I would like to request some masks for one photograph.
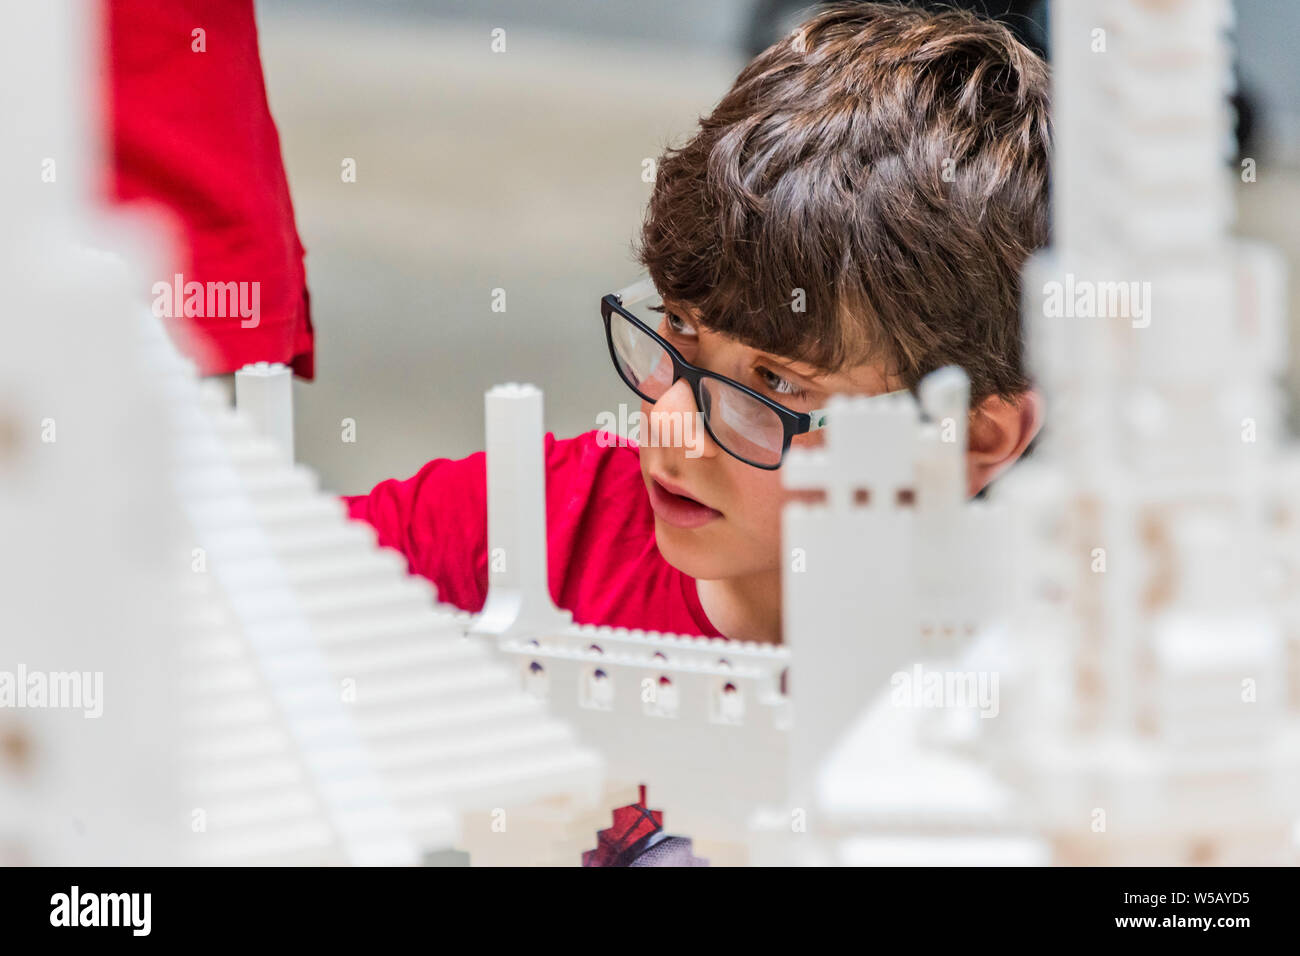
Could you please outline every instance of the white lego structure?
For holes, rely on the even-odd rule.
[[[208,694],[196,701],[195,745],[189,750],[199,793],[209,792],[206,838],[195,843],[216,855],[282,862],[293,853],[340,847],[347,862],[412,863],[486,836],[461,832],[461,812],[496,811],[506,826],[538,800],[572,800],[579,811],[596,807],[603,778],[602,761],[536,700],[479,644],[463,637],[470,616],[436,605],[431,585],[406,573],[405,561],[392,551],[375,549],[372,529],[346,519],[340,500],[317,489],[314,473],[286,463],[284,453],[211,390],[201,403],[180,393],[194,382],[178,375],[176,405],[191,410],[176,439],[182,455],[178,482],[204,566],[194,586],[211,596],[194,642],[195,686]],[[549,846],[519,851],[517,862],[553,862]]]
[[[215,384],[202,389],[146,307],[150,278],[173,271],[142,228],[95,211],[89,184],[102,163],[81,110],[97,58],[76,4],[54,0],[8,17],[0,118],[18,143],[1,158],[7,219],[0,268],[7,294],[6,348],[0,351],[0,748],[0,862],[54,864],[226,862],[305,863],[457,863],[461,845],[492,862],[508,841],[515,863],[577,860],[607,818],[606,804],[630,801],[635,793],[604,793],[602,760],[524,691],[486,647],[463,637],[468,617],[437,605],[429,584],[408,576],[402,560],[376,547],[372,530],[347,520],[338,497],[318,491],[314,474],[292,465],[288,373],[276,367],[256,366],[236,376],[243,412],[230,411]],[[552,830],[570,819],[584,839],[557,846]]]
[[[1281,272],[1272,257],[1227,241],[1228,200],[1221,180],[1226,4],[1217,0],[1055,4],[1057,113],[1056,246],[1029,266],[1025,297],[1034,371],[1047,396],[1050,426],[1035,455],[1001,480],[991,502],[965,500],[967,378],[954,368],[933,373],[912,396],[833,400],[826,446],[789,454],[785,484],[824,500],[787,507],[783,525],[784,646],[574,625],[547,590],[542,394],[530,385],[501,385],[486,396],[490,594],[477,617],[448,608],[294,459],[288,370],[260,365],[237,376],[237,411],[194,378],[150,316],[137,334],[149,275],[171,275],[162,256],[97,225],[74,181],[56,199],[0,177],[18,224],[0,262],[15,307],[0,360],[0,577],[5,613],[0,670],[101,673],[103,717],[89,720],[74,708],[0,709],[0,860],[45,863],[195,862],[578,865],[615,809],[636,801],[640,785],[669,832],[693,840],[691,863],[1290,863],[1300,798],[1299,455],[1281,447],[1274,377],[1282,354]],[[72,27],[66,2],[17,12],[0,69],[63,75]],[[44,111],[8,95],[0,120],[53,144],[79,136],[71,88],[54,85]],[[1044,304],[1049,294],[1116,288],[1139,282],[1122,315],[1059,315]],[[75,243],[113,247],[113,260],[76,251]]]
[[[1300,708],[1296,541],[1300,458],[1294,444],[1282,447],[1280,378],[1285,354],[1284,271],[1272,251],[1232,240],[1229,116],[1225,96],[1231,81],[1228,1],[1112,2],[1054,5],[1057,164],[1054,173],[1055,244],[1026,270],[1025,311],[1033,369],[1046,394],[1050,421],[1040,453],[1008,477],[996,495],[1016,513],[1017,546],[1007,654],[1018,663],[996,719],[977,749],[1023,791],[1022,811],[1062,863],[1295,863],[1294,827],[1300,802]],[[1118,314],[1060,316],[1050,299],[1072,282],[1082,303],[1091,279],[1099,301],[1126,282],[1137,296]],[[1105,30],[1106,53],[1089,51],[1096,29]]]
[[[924,682],[921,668],[903,669],[817,772],[810,839],[788,836],[789,820],[774,812],[756,821],[756,859],[793,862],[1161,864],[1295,863],[1300,793],[1300,651],[1296,627],[1297,449],[1280,447],[1278,377],[1285,352],[1282,269],[1270,252],[1228,238],[1231,211],[1226,164],[1229,7],[1219,0],[1053,4],[1056,143],[1053,188],[1055,246],[1031,261],[1025,280],[1025,314],[1034,375],[1047,397],[1048,425],[1037,453],[1006,476],[993,492],[1013,540],[975,555],[971,571],[990,561],[1015,589],[976,624],[980,643],[923,670],[946,681],[933,702],[908,699]],[[883,601],[900,619],[872,638],[872,648],[910,634],[909,596],[896,608],[889,597],[908,587],[906,569],[890,587],[864,582],[869,598],[852,606],[859,618]],[[821,618],[822,630],[787,629],[800,687],[808,672],[804,640],[846,644],[850,636]],[[989,709],[950,699],[984,682],[994,689]],[[948,524],[936,532],[959,549],[963,530]],[[971,598],[967,580],[954,576],[948,587]]]
[[[790,657],[784,647],[596,626],[574,626],[554,608],[547,586],[541,391],[531,386],[506,385],[487,393],[490,596],[471,633],[502,652],[525,685],[604,756],[610,781],[622,791],[645,783],[653,807],[662,809],[673,832],[691,836],[698,854],[718,863],[743,853],[748,815],[761,805],[782,795],[787,751],[788,704],[780,685]],[[516,514],[521,503],[528,514]]]
[[[168,646],[178,628],[180,606],[168,566],[180,508],[166,475],[166,418],[135,344],[130,288],[147,272],[89,251],[94,244],[136,249],[135,263],[149,261],[127,225],[110,225],[89,211],[94,172],[99,168],[84,92],[93,88],[92,40],[72,4],[50,3],[8,10],[0,41],[0,119],[8,144],[0,153],[0,202],[7,226],[0,234],[0,279],[6,291],[0,369],[0,797],[0,863],[160,863],[177,859],[174,827],[184,824],[183,805],[167,755],[173,752]]]

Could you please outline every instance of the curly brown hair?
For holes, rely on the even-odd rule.
[[[994,393],[1007,398],[1028,387],[1019,316],[1020,270],[1028,254],[1048,241],[1049,85],[1047,65],[999,24],[959,10],[930,11],[893,4],[838,4],[819,9],[796,30],[751,61],[689,142],[662,154],[637,253],[664,298],[697,311],[706,326],[765,351],[831,371],[882,360],[888,373],[909,388],[938,366],[960,364],[970,375],[974,401]]]

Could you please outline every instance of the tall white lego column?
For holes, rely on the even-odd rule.
[[[1053,248],[1034,258],[1024,274],[1024,306],[1033,375],[1047,395],[1048,420],[1039,454],[1009,475],[996,496],[1012,503],[1020,546],[1012,634],[1028,665],[1024,682],[1004,686],[1003,719],[991,722],[1006,767],[1027,789],[1027,801],[1064,862],[1156,863],[1281,861],[1299,754],[1286,740],[1284,608],[1268,585],[1280,513],[1295,513],[1295,492],[1281,487],[1279,372],[1285,355],[1277,261],[1266,252],[1233,241],[1229,119],[1231,9],[1225,0],[1112,0],[1084,3],[1053,4],[1054,107]]]
[[[12,224],[16,217],[32,211],[40,215],[84,213],[94,194],[104,150],[95,133],[99,118],[95,112],[96,101],[84,92],[93,89],[102,48],[96,16],[90,16],[81,3],[68,0],[51,0],[36,5],[6,4],[3,28],[0,32],[0,51],[5,67],[5,82],[0,84],[0,114],[7,122],[9,148],[0,151],[0,187],[5,199],[6,218]],[[23,234],[15,227],[4,232],[18,241]]]
[[[236,407],[250,419],[258,433],[272,441],[286,462],[292,462],[294,458],[294,443],[292,389],[292,371],[281,363],[256,362],[243,367],[235,373],[235,387]]]
[[[564,628],[572,623],[571,613],[557,609],[550,595],[547,577],[546,503],[542,393],[536,386],[512,383],[494,387],[486,393],[486,453],[489,551],[488,556],[489,584],[486,604],[471,632],[475,634],[528,639]]]
[[[0,711],[0,862],[87,866],[176,862],[188,815],[170,770],[175,749],[174,654],[179,624],[174,585],[187,560],[178,531],[179,515],[167,474],[167,419],[154,382],[140,360],[140,323],[151,321],[146,294],[154,277],[168,273],[150,262],[143,243],[92,201],[106,155],[96,137],[99,67],[106,45],[84,3],[50,0],[35,4],[6,4],[0,36],[0,121],[7,143],[0,153],[0,283],[5,299],[0,336],[0,672],[39,674],[64,691]]]

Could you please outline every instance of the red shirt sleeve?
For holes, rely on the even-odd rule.
[[[252,361],[285,362],[306,379],[314,376],[314,338],[303,262],[278,136],[264,91],[253,0],[108,0],[105,8],[109,52],[105,94],[114,162],[107,191],[118,202],[148,201],[173,218],[180,242],[181,286],[256,282],[256,317],[210,313],[206,295],[201,315],[185,316],[184,302],[169,297],[163,322],[204,374],[228,373]],[[253,311],[253,286],[244,286],[248,311]],[[174,287],[175,275],[153,277]],[[211,312],[229,313],[213,300]]]
[[[430,579],[436,586],[439,600],[469,611],[480,611],[486,599],[487,571],[487,520],[485,454],[480,452],[460,460],[436,459],[424,465],[413,477],[404,480],[390,479],[377,484],[369,494],[344,497],[350,517],[368,522],[377,530],[379,544],[401,552],[407,559],[411,571]]]
[[[551,596],[558,606],[572,611],[576,622],[721,637],[704,614],[694,580],[667,563],[654,544],[654,521],[635,448],[610,444],[608,435],[593,431],[567,440],[545,437],[548,579]],[[481,611],[487,590],[487,521],[485,453],[480,452],[460,460],[438,459],[428,463],[409,479],[381,481],[369,494],[344,498],[351,517],[367,521],[377,529],[380,544],[397,549],[407,557],[411,571],[431,579],[441,600],[468,611]]]

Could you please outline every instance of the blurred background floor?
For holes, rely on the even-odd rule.
[[[483,391],[501,381],[531,381],[546,391],[546,427],[562,438],[596,427],[596,415],[633,399],[609,365],[598,299],[638,275],[631,249],[651,188],[642,171],[667,143],[680,142],[726,90],[745,61],[743,39],[753,0],[664,0],[656,5],[620,0],[258,0],[262,56],[302,237],[317,333],[317,381],[295,384],[297,457],[320,471],[327,488],[359,493],[385,477],[408,476],[430,458],[463,456],[483,447]],[[1261,158],[1257,182],[1237,186],[1240,231],[1279,243],[1295,271],[1300,267],[1300,171]],[[1285,88],[1296,79],[1284,38],[1300,28],[1300,5],[1276,0],[1241,0],[1243,58]],[[1272,134],[1294,155],[1290,121],[1283,113]],[[505,29],[505,53],[492,52],[492,29]],[[1300,282],[1291,282],[1292,317],[1300,316]],[[355,443],[343,442],[343,420],[355,421]],[[343,162],[355,160],[356,182],[343,182]],[[495,289],[505,290],[505,312],[492,311]]]

